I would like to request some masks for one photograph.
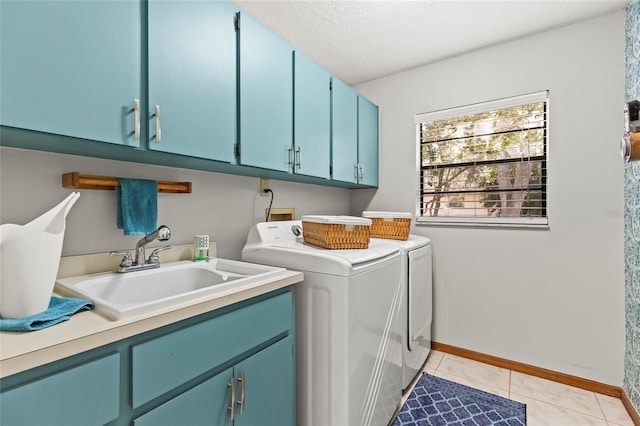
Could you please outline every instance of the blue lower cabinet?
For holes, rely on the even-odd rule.
[[[130,425],[268,425],[293,426],[295,421],[294,309],[291,291],[278,290],[234,305],[117,342],[0,380],[0,422],[1,426],[26,425]]]
[[[228,369],[142,416],[134,420],[134,426],[141,426],[212,425],[223,426],[232,425],[229,406],[231,405],[231,393],[230,384],[233,377],[233,369]]]
[[[236,405],[235,426],[269,425],[288,426],[295,426],[294,390],[295,386],[293,336],[289,336],[236,365],[234,371],[237,382],[236,399],[240,404]]]
[[[216,425],[221,426],[231,425],[240,426],[263,425],[294,426],[295,422],[294,396],[293,345],[293,337],[289,336],[253,355],[245,360],[183,393],[135,420],[134,426]]]
[[[120,354],[114,354],[62,371],[56,372],[7,390],[0,393],[0,422],[3,426],[20,425],[48,426],[99,425],[107,423],[119,418],[120,388]]]
[[[253,304],[139,344],[132,346],[132,398],[133,408],[137,408],[186,382],[206,373],[213,367],[223,364],[227,361],[250,351],[266,341],[277,337],[292,329],[291,298],[289,292],[281,295]]]

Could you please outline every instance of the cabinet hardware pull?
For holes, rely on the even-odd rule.
[[[357,162],[354,166],[354,177],[356,181],[356,183],[359,183],[359,165]]]
[[[140,137],[140,103],[139,99],[134,99],[134,139],[139,141]]]
[[[363,183],[362,182],[364,179],[364,166],[363,164],[359,164],[359,183]]]
[[[298,159],[297,165],[298,171],[302,166],[301,148],[301,146],[296,149],[296,152]]]
[[[230,382],[228,383],[228,387],[232,388],[231,389],[231,402],[230,406],[227,407],[230,412],[230,420],[233,421],[235,417],[235,403],[234,403],[236,396],[236,387],[235,378],[231,378]]]
[[[294,148],[292,144],[288,150],[289,159],[288,164],[288,165],[294,169],[296,169],[295,168]]]
[[[154,107],[155,113],[155,123],[156,139],[156,143],[161,143],[161,130],[160,113],[160,109],[159,105],[155,105]]]
[[[246,383],[244,371],[237,380],[241,382],[242,386],[241,387],[241,399],[237,402],[240,406],[240,413],[238,414],[243,414],[245,401],[245,383]]]

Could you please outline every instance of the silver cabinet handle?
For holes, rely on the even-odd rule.
[[[292,144],[288,150],[289,158],[289,160],[288,165],[293,168],[295,169],[295,167],[294,148]]]
[[[245,385],[246,381],[244,371],[237,380],[241,382],[242,386],[241,387],[241,399],[236,402],[240,405],[240,410],[239,414],[243,414],[245,402]]]
[[[134,139],[139,141],[140,137],[140,103],[139,99],[134,99]]]
[[[161,126],[160,109],[159,105],[155,105],[154,107],[155,115],[155,123],[156,139],[156,143],[161,143]]]
[[[357,184],[359,182],[360,176],[360,172],[359,174],[360,168],[359,170],[359,165],[357,162],[354,166],[354,176]]]
[[[299,170],[302,166],[301,149],[301,147],[298,147],[296,150],[297,157],[298,159],[296,165]]]
[[[233,421],[235,417],[235,405],[236,391],[236,387],[235,378],[231,378],[230,382],[228,383],[228,387],[232,388],[231,389],[231,402],[230,406],[227,407],[230,412],[230,420]]]
[[[361,183],[363,181],[364,171],[364,165],[360,163],[357,163],[355,166],[355,175],[356,181],[357,183]]]

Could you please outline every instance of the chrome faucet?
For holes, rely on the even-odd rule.
[[[110,252],[110,256],[124,255],[117,272],[128,272],[156,268],[160,266],[158,252],[171,249],[171,246],[164,246],[154,249],[148,259],[145,259],[145,246],[149,243],[157,239],[159,241],[168,241],[172,235],[169,227],[162,225],[158,229],[139,240],[136,246],[135,253],[135,259],[133,259],[131,253],[127,251],[114,251]]]

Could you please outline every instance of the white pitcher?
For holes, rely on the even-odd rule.
[[[25,225],[7,224],[0,225],[0,317],[5,318],[21,318],[37,314],[48,309],[58,270],[62,250],[67,214],[79,197],[80,193],[74,192],[52,209]]]

